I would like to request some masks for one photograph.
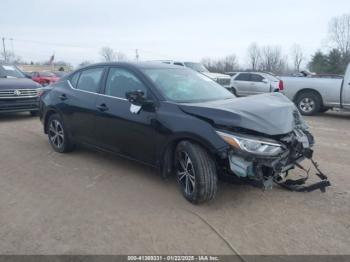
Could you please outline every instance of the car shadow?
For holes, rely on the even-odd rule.
[[[329,111],[329,112],[322,114],[319,116],[323,116],[327,118],[333,118],[346,119],[350,119],[350,112],[333,111]]]
[[[35,117],[31,116],[29,112],[24,112],[22,113],[1,113],[0,116],[0,122],[11,122],[16,121],[27,120]]]
[[[159,188],[159,195],[171,202],[174,208],[186,208],[190,207],[194,208],[195,207],[184,199],[178,186],[175,173],[166,178],[162,177],[158,169],[157,169],[115,154],[98,150],[95,150],[85,146],[78,146],[71,154],[77,157],[82,157],[90,162],[95,161],[108,170],[123,170],[129,172],[113,172],[112,176],[118,176],[118,179],[109,182],[114,183],[127,176],[131,184],[136,183],[148,184],[151,187]],[[242,181],[229,180],[220,176],[218,183],[218,191],[215,200],[200,205],[195,209],[208,208],[220,209],[224,208],[228,205],[233,205],[238,207],[253,199],[261,201],[264,193],[262,189]],[[284,190],[278,190],[275,192],[270,193],[270,196],[276,194],[289,194],[289,192]],[[169,193],[168,197],[164,197],[166,193]],[[173,198],[175,194],[176,199]]]
[[[332,111],[334,110],[312,116],[304,116],[304,118],[308,119],[317,118],[334,119],[340,119],[349,120],[350,118],[350,112],[340,111]]]

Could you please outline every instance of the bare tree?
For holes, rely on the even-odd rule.
[[[117,60],[118,61],[127,61],[127,57],[124,53],[120,52],[116,52],[116,55],[115,53]]]
[[[101,55],[104,61],[108,62],[115,61],[116,59],[115,53],[113,49],[109,47],[103,47],[100,51],[100,55]]]
[[[299,72],[301,64],[304,59],[304,55],[303,54],[302,49],[299,44],[294,44],[291,48],[291,54],[293,62],[295,72]]]
[[[232,54],[227,56],[223,59],[224,65],[223,72],[229,72],[237,70],[239,66],[238,65],[237,59],[236,55]]]
[[[221,73],[233,71],[237,70],[239,67],[236,55],[232,54],[223,58],[217,59],[212,59],[208,57],[202,59],[201,62],[209,71]]]
[[[337,17],[335,17],[330,21],[329,26],[329,38],[333,44],[335,44],[337,49],[340,51],[343,57],[349,56],[350,52],[350,13]]]
[[[82,61],[78,66],[78,68],[84,67],[89,65],[93,63],[93,62],[86,60]]]
[[[286,66],[285,58],[282,55],[281,48],[277,46],[263,46],[261,49],[261,57],[260,70],[262,70],[268,72],[280,73],[283,72]]]
[[[213,64],[213,60],[211,58],[207,57],[206,57],[201,60],[201,64],[203,64],[210,72]]]
[[[14,55],[16,54],[10,51],[6,51],[6,54],[3,53],[5,52],[1,52],[0,55],[0,61],[3,60],[3,61],[7,62],[12,63],[21,63],[22,61],[21,57],[16,55]],[[5,61],[5,57],[6,57],[6,61]]]
[[[258,46],[256,43],[252,43],[248,48],[247,53],[248,54],[248,58],[251,70],[255,71],[258,70],[261,56],[259,47]]]

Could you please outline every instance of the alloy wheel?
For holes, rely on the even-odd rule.
[[[49,138],[52,143],[56,148],[60,148],[63,146],[64,140],[64,133],[62,125],[58,120],[55,119],[51,121],[49,127]]]
[[[187,152],[181,151],[178,155],[177,172],[178,180],[184,191],[184,192],[188,195],[192,194],[195,188],[195,172],[194,167],[192,161]]]
[[[306,97],[304,98],[300,101],[299,106],[300,110],[301,110],[306,113],[309,113],[314,110],[315,106],[315,101],[313,99]]]

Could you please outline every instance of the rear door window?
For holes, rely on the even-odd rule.
[[[250,74],[248,73],[241,73],[233,80],[240,81],[250,81]]]
[[[91,68],[93,69],[89,69],[82,71],[80,76],[76,87],[77,89],[89,92],[96,93],[99,91],[100,83],[104,69],[105,68]]]
[[[260,75],[256,74],[251,74],[251,81],[256,82],[262,82],[264,78]]]

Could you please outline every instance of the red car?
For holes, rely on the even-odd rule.
[[[32,80],[42,85],[42,86],[46,86],[53,83],[57,82],[60,79],[56,75],[50,72],[32,72],[31,74]]]

